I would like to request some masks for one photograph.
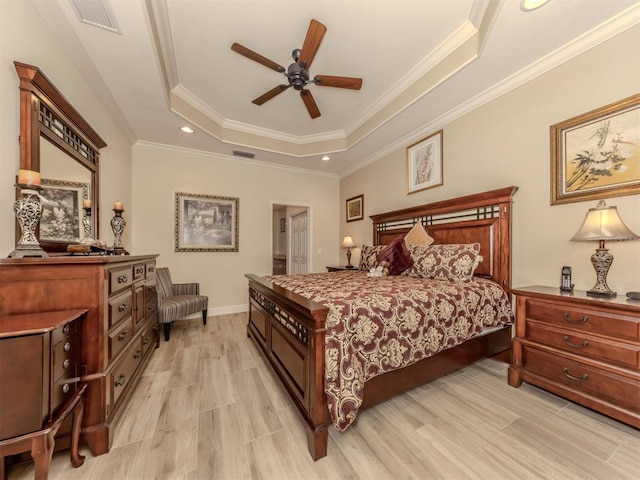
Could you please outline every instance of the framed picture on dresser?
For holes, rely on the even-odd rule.
[[[83,200],[89,199],[89,184],[85,183],[48,179],[42,179],[41,183],[42,189],[41,195],[47,200],[42,202],[43,211],[40,222],[40,234],[39,239],[43,241],[78,242],[84,238],[84,230],[82,226],[83,212]]]
[[[232,197],[176,192],[175,197],[175,252],[239,252],[239,198]]]

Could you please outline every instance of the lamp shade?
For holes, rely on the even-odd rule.
[[[615,206],[607,207],[604,201],[601,200],[595,208],[589,209],[582,225],[571,241],[615,241],[636,240],[640,239],[640,237],[631,231],[624,223],[620,217]]]
[[[356,246],[355,245],[350,234],[346,234],[342,242],[341,247],[344,248],[353,248]]]

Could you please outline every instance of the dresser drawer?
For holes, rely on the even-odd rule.
[[[75,377],[65,375],[53,384],[51,394],[51,412],[52,414],[48,421],[54,417],[57,409],[67,400],[72,397],[77,389],[77,381],[69,382],[68,380]]]
[[[579,331],[595,333],[613,336],[620,338],[627,338],[631,340],[640,340],[640,320],[631,316],[612,312],[593,310],[586,307],[574,306],[570,304],[560,304],[550,303],[534,299],[526,299],[526,318],[553,325],[570,328]]]
[[[528,321],[527,325],[526,338],[534,342],[552,346],[574,354],[596,359],[640,371],[640,345],[622,342],[600,337],[569,329],[563,329],[549,326],[532,321]]]
[[[146,273],[146,278],[155,278],[155,272],[156,266],[155,262],[145,263]]]
[[[133,266],[133,269],[134,281],[145,278],[146,270],[146,268],[145,264],[137,264]]]
[[[80,336],[77,332],[64,338],[54,346],[53,359],[53,381],[57,381],[62,377],[67,378],[71,378],[78,375],[78,367],[80,356]]]
[[[129,388],[130,384],[134,377],[134,374],[137,368],[141,363],[142,357],[142,352],[140,344],[136,342],[126,353],[122,359],[114,368],[109,375],[109,379],[111,398],[111,405],[115,406],[121,395]]]
[[[580,362],[555,354],[524,345],[523,350],[523,365],[529,372],[546,378],[577,392],[585,393],[621,406],[635,412],[640,412],[640,404],[638,397],[640,386],[640,375],[629,377],[603,370],[589,364]]]
[[[131,290],[125,293],[109,300],[108,305],[108,328],[110,329],[117,324],[124,318],[131,315],[132,311],[132,297]]]
[[[112,294],[122,290],[125,288],[130,286],[133,282],[133,270],[131,266],[127,266],[116,268],[109,270],[109,294]]]
[[[141,341],[143,356],[146,356],[149,349],[153,348],[157,343],[158,329],[157,324],[151,324],[147,323],[141,335]]]
[[[77,322],[74,321],[66,324],[60,327],[53,330],[52,335],[52,343],[56,344],[66,337],[75,333],[78,329]]]
[[[131,321],[125,321],[113,330],[109,332],[108,347],[108,360],[109,362],[119,354],[127,345],[131,341],[133,334],[133,327]]]

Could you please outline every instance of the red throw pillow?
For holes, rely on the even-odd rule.
[[[396,238],[382,250],[378,253],[377,258],[378,264],[386,260],[389,264],[388,268],[390,275],[398,275],[413,265],[414,262],[407,248],[404,240],[404,236],[401,235]]]

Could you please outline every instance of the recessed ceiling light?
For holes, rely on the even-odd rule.
[[[321,159],[326,162],[327,161],[331,160],[329,159],[331,158],[327,155],[326,155],[321,158]]]
[[[191,128],[187,126],[182,126],[184,127],[180,127],[180,130],[184,133],[193,134],[194,132],[195,131]]]
[[[539,8],[549,2],[549,0],[522,0],[520,6],[521,10],[522,10],[526,12],[534,10]]]

